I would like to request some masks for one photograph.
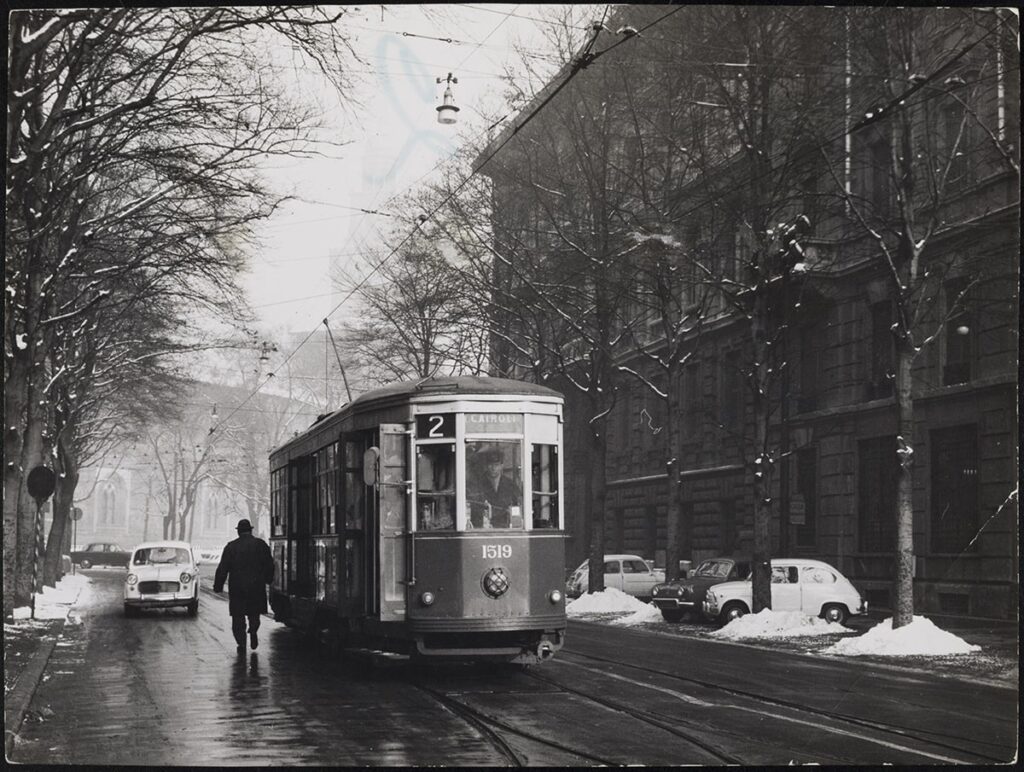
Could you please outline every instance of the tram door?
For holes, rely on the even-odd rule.
[[[380,621],[401,621],[405,619],[406,607],[406,560],[409,501],[411,486],[408,460],[409,432],[403,424],[382,424],[380,429],[379,487],[378,491],[380,566],[379,580],[380,596]]]

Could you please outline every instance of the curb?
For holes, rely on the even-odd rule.
[[[61,638],[67,617],[60,621],[56,635],[50,640],[44,642],[20,675],[17,682],[5,702],[5,727],[4,736],[5,758],[8,763],[12,763],[12,755],[14,744],[25,718],[26,713],[57,642]]]

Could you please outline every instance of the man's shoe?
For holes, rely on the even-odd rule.
[[[237,652],[241,654],[244,654],[246,650],[246,647],[244,643],[241,643],[237,645]]]
[[[258,645],[258,640],[256,632],[250,632],[250,645],[253,650],[257,649]]]

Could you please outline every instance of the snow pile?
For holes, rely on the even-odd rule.
[[[660,610],[651,603],[646,604],[641,604],[641,607],[625,617],[614,619],[609,623],[620,626],[637,626],[648,623],[655,622],[662,622],[663,620]]]
[[[765,609],[755,614],[748,614],[735,619],[720,629],[710,633],[711,636],[731,640],[740,640],[748,638],[772,638],[816,636],[839,633],[849,633],[849,629],[837,623],[829,622],[817,617],[807,615],[798,611],[774,611],[770,609]]]
[[[646,609],[648,605],[622,591],[612,588],[607,588],[601,592],[587,593],[567,604],[566,612],[569,617],[585,614],[629,613],[634,613]]]
[[[58,582],[56,587],[44,586],[43,592],[35,595],[35,619],[59,619],[67,617],[71,606],[77,601],[82,590],[91,582],[87,577],[81,574],[67,574]],[[15,608],[13,616],[15,620],[22,619],[29,619],[31,615],[31,608],[26,606]]]
[[[911,623],[895,630],[892,627],[892,618],[886,619],[859,637],[841,640],[823,651],[823,653],[852,656],[865,655],[897,656],[962,654],[980,651],[982,647],[969,644],[958,637],[938,628],[928,619],[922,616],[914,616]]]

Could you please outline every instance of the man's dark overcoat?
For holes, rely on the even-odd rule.
[[[266,585],[272,581],[274,573],[274,563],[269,546],[262,540],[255,537],[249,532],[242,532],[238,538],[226,544],[215,574],[214,592],[222,591],[225,581],[229,579],[229,612],[231,616],[263,614],[267,612]]]

